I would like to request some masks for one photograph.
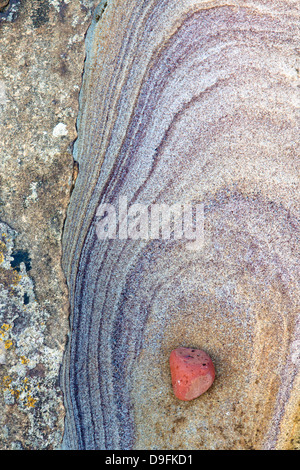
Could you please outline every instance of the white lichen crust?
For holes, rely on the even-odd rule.
[[[17,269],[12,267],[13,259],[13,244],[16,233],[6,225],[0,222],[0,375],[1,393],[0,397],[1,417],[1,425],[5,430],[2,435],[1,449],[52,449],[59,446],[62,433],[62,399],[58,384],[59,371],[62,358],[62,347],[58,344],[48,344],[46,339],[49,314],[45,309],[41,308],[35,298],[34,285],[26,270],[25,264],[21,262]],[[21,423],[28,421],[24,431],[23,425],[17,440],[14,420],[18,417]]]

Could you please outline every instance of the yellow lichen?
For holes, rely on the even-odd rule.
[[[13,327],[9,324],[4,323],[1,327],[1,330],[4,332],[10,331],[9,330]]]
[[[14,395],[16,399],[17,400],[18,400],[21,393],[19,390],[15,389],[16,390],[12,389],[10,390],[12,394],[13,395]]]
[[[11,328],[11,325],[4,323],[0,329],[0,340],[4,342],[4,345],[5,349],[9,349],[12,345],[13,344],[11,340],[9,339],[9,335],[8,333]]]
[[[0,241],[0,250],[2,253],[6,253],[7,252],[7,248],[5,243],[2,241]]]
[[[20,282],[21,278],[21,275],[15,270],[13,270],[12,282],[15,286],[16,285]]]
[[[29,363],[29,359],[28,359],[24,356],[20,356],[21,363],[25,365]],[[25,381],[27,379],[24,379],[24,383]]]
[[[12,378],[8,376],[4,376],[2,380],[2,387],[4,391],[8,390],[15,399],[20,402],[20,401],[28,408],[33,408],[37,402],[38,400],[32,397],[30,393],[30,387],[28,382],[29,382],[28,378],[26,377],[23,381],[25,385],[20,390],[12,386]],[[24,398],[21,394],[25,394]]]
[[[0,267],[0,284],[1,284],[6,288],[10,290],[10,294],[11,294],[14,287],[18,285],[21,279],[21,275],[16,270],[10,269],[5,269],[2,267]]]
[[[25,404],[25,406],[29,408],[34,407],[36,402],[38,401],[35,399],[30,395],[28,395],[26,400],[24,404]]]
[[[10,385],[12,381],[12,378],[8,376],[4,376],[2,381],[3,385],[3,389],[6,390],[10,388]]]
[[[9,349],[12,345],[13,344],[11,340],[8,340],[4,341],[4,343],[5,349]]]

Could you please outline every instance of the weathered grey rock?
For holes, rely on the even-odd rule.
[[[59,383],[59,370],[68,331],[68,299],[64,276],[61,267],[61,237],[67,204],[72,186],[73,170],[72,147],[76,134],[76,121],[78,109],[78,95],[80,88],[85,55],[84,38],[96,2],[92,0],[29,0],[25,1],[11,0],[5,8],[5,1],[0,2],[0,158],[0,255],[3,259],[0,265],[0,332],[3,332],[6,343],[0,342],[0,449],[49,449],[59,446],[63,431],[64,408]]]

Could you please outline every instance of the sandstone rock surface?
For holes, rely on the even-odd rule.
[[[0,0],[0,449],[51,449],[60,447],[64,434],[64,448],[141,449],[299,449],[299,130],[299,3],[293,0],[210,1],[194,0],[133,1],[125,0]],[[116,204],[120,196],[127,196],[129,205],[192,201],[204,203],[204,247],[197,252],[187,251],[185,240],[97,240],[95,214],[101,201]],[[215,383],[199,400],[183,402],[174,397],[170,380],[169,355],[179,344],[192,344],[208,351],[216,367]],[[70,342],[66,345],[70,307]],[[85,48],[88,52],[82,88]],[[74,185],[66,224],[64,218]],[[85,33],[92,20],[85,45]]]
[[[295,447],[299,386],[299,189],[299,66],[296,52],[299,48],[299,4],[293,0],[264,1],[260,0],[232,1],[171,0],[157,1],[110,0],[101,4],[101,11],[96,14],[87,38],[87,52],[74,157],[79,165],[79,174],[72,194],[63,236],[63,265],[70,292],[71,334],[64,362],[64,391],[67,414],[64,441],[65,448],[136,449],[274,449]],[[117,206],[120,197],[126,197],[129,205],[173,204],[193,201],[204,205],[204,246],[198,251],[188,251],[185,240],[167,240],[97,239],[97,209],[102,202]],[[182,403],[174,397],[169,377],[168,355],[179,344],[190,344],[209,352],[217,371],[213,387],[198,400]]]

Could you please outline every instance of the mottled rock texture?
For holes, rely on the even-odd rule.
[[[299,47],[299,1],[251,1],[151,0],[145,1],[109,0],[103,14],[104,1],[94,20],[87,39],[88,54],[81,94],[78,134],[74,155],[79,164],[79,173],[68,210],[63,239],[63,264],[70,292],[71,316],[71,336],[64,362],[64,389],[67,414],[64,441],[64,448],[95,449],[284,449],[297,446],[297,411],[299,395],[299,193],[299,65],[296,60]],[[129,203],[168,203],[191,201],[205,204],[205,237],[203,249],[197,252],[186,250],[185,241],[143,240],[99,240],[96,235],[97,220],[95,216],[99,203],[106,202],[117,205],[119,196],[127,196]],[[173,395],[168,361],[170,352],[179,345],[204,349],[213,360],[216,370],[215,384],[200,398],[187,403],[179,402]]]
[[[0,219],[0,340],[0,449],[51,449],[59,446],[62,438],[64,413],[62,395],[59,385],[59,373],[68,330],[68,296],[61,264],[61,238],[66,209],[72,187],[73,169],[72,146],[76,135],[76,121],[78,109],[78,96],[81,85],[85,54],[84,37],[96,2],[91,0],[13,0],[0,2]]]

